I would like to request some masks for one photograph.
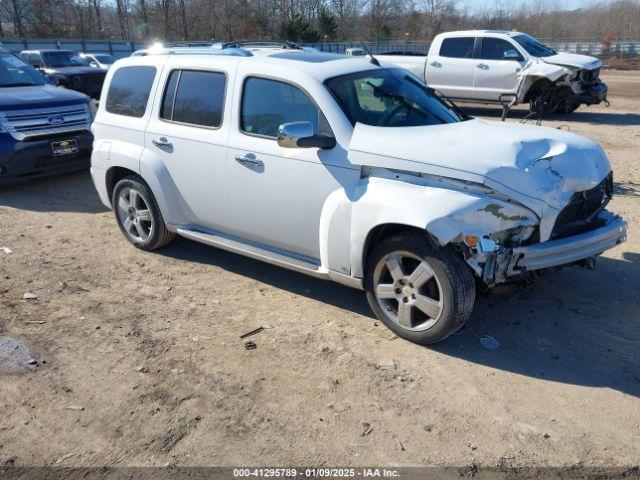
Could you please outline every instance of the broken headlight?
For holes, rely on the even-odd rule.
[[[489,253],[497,251],[500,247],[513,248],[521,245],[532,237],[538,226],[523,226],[479,237],[470,235],[463,238],[464,243],[473,250],[485,253]]]

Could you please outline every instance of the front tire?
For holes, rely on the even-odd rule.
[[[166,245],[176,236],[171,232],[167,228],[156,200],[148,185],[138,175],[131,175],[123,178],[115,185],[112,196],[112,203],[115,216],[121,231],[127,240],[137,248],[147,251],[155,250]]]
[[[558,114],[568,114],[573,112],[579,108],[580,104],[572,103],[568,104],[570,105],[566,105],[560,106],[555,109],[555,113]]]
[[[463,327],[471,315],[475,299],[475,285],[473,276],[468,266],[454,252],[432,246],[426,235],[415,232],[409,232],[382,240],[372,251],[367,261],[365,276],[365,285],[368,302],[377,317],[390,329],[400,337],[419,344],[432,344],[440,342]]]

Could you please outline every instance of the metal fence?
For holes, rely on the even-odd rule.
[[[144,42],[111,41],[105,40],[65,40],[43,39],[0,39],[0,46],[14,52],[31,49],[67,49],[81,52],[100,53],[110,54],[118,58],[129,56],[134,51],[148,47],[148,43]],[[640,39],[590,40],[564,40],[540,39],[555,50],[608,58],[640,58]],[[416,54],[426,55],[429,47],[429,42],[354,42],[328,43],[310,43],[305,45],[327,52],[343,53],[349,48],[365,48],[375,54],[395,53]]]

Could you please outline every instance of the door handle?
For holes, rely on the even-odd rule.
[[[485,70],[489,69],[489,66],[487,64],[481,63],[476,66],[479,68]]]
[[[173,146],[171,142],[165,137],[161,137],[159,138],[153,139],[152,142],[155,146],[162,148],[173,148]]]
[[[245,166],[252,167],[263,167],[264,163],[260,160],[256,158],[253,156],[247,155],[243,156],[239,155],[235,156],[235,160],[239,163]]]
[[[434,61],[430,63],[431,66],[437,68],[441,67],[443,65],[440,62]]]

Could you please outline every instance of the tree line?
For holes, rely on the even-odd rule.
[[[640,0],[617,0],[610,2],[592,3],[589,7],[568,11],[561,8],[562,0],[489,0],[484,8],[472,10],[452,0],[149,0],[0,0],[0,37],[13,38],[107,39],[137,41],[185,41],[208,40],[274,39],[304,42],[375,41],[428,41],[441,31],[479,28],[519,30],[544,38],[560,39],[627,38],[640,38]]]

